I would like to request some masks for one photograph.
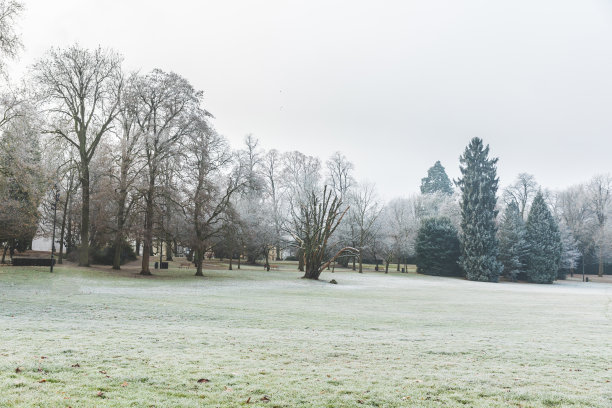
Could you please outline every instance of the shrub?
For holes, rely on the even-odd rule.
[[[462,273],[458,263],[460,252],[460,246],[457,229],[454,227],[449,218],[443,217],[441,218],[432,218],[424,220],[418,232],[415,245],[416,255],[417,272],[423,274],[441,276],[461,276]]]
[[[90,246],[89,251],[89,258],[91,263],[103,265],[112,265],[114,257],[114,245],[106,245],[102,247],[94,246]],[[130,243],[124,242],[122,246],[121,260],[120,264],[124,264],[127,262],[136,260],[137,257]],[[78,255],[80,248],[78,246],[66,256],[68,260],[74,262],[78,262]]]

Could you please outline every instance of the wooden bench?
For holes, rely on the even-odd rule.
[[[179,269],[190,269],[192,265],[192,263],[190,262],[180,262],[179,265]]]

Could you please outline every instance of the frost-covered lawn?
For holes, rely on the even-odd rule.
[[[171,270],[145,279],[130,273],[58,267],[52,276],[41,268],[4,268],[0,268],[0,406],[89,407],[94,406],[181,407],[258,405],[291,407],[304,406],[444,406],[489,407],[612,406],[612,284],[565,282],[547,286],[520,284],[485,284],[452,279],[396,274],[340,272],[323,274],[322,279],[338,279],[338,285],[300,280],[293,270],[270,272],[259,270],[209,271],[204,279],[193,277],[193,270]]]

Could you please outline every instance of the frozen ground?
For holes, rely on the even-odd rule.
[[[490,284],[404,274],[338,272],[323,274],[322,280],[337,279],[338,285],[301,280],[294,269],[274,272],[255,270],[228,271],[208,270],[205,279],[193,277],[193,270],[171,270],[157,276],[142,278],[129,271],[115,273],[105,270],[59,267],[52,276],[42,268],[0,268],[0,406],[81,407],[99,406],[180,407],[265,405],[270,407],[405,406],[524,407],[612,407],[612,284],[563,282],[552,285]]]

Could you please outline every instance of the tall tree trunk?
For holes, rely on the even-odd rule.
[[[385,271],[386,275],[388,273],[390,261],[386,261]]]
[[[172,243],[171,239],[167,239],[166,244],[166,260],[169,261],[173,261],[172,254]]]
[[[140,274],[145,275],[151,275],[150,266],[149,266],[152,249],[153,229],[153,199],[154,179],[150,176],[149,189],[147,193],[145,219],[145,227],[143,245],[143,251],[141,271]]]
[[[400,262],[401,262],[399,257],[398,256],[397,263],[397,270],[395,271],[400,272]]]
[[[599,277],[603,277],[604,268],[603,255],[603,247],[600,247],[599,252],[599,258],[598,275]]]
[[[298,270],[303,272],[304,270],[304,252],[302,249],[298,249],[297,253],[298,261]]]
[[[122,248],[123,242],[123,231],[125,222],[124,218],[125,210],[125,203],[126,197],[122,191],[119,201],[119,206],[117,216],[117,221],[115,237],[114,244],[114,253],[113,264],[112,269],[119,270],[120,268]]]
[[[137,256],[141,255],[140,254],[140,240],[138,239],[136,239],[135,244],[135,251]]]
[[[204,250],[200,248],[199,247],[196,251],[196,255],[195,260],[197,270],[195,274],[195,276],[203,276],[202,267],[204,255]]]
[[[79,257],[79,266],[89,266],[89,239],[90,219],[89,215],[90,205],[90,182],[88,160],[85,153],[85,158],[81,153],[81,162],[80,177],[82,192],[82,203],[81,226],[81,243]]]
[[[270,271],[269,256],[269,251],[267,247],[264,252],[265,252],[265,265],[264,265],[266,270],[269,271]]]
[[[70,197],[70,203],[68,209],[68,219],[67,223],[66,242],[66,254],[70,253],[73,249],[72,224],[72,197]]]
[[[241,262],[241,256],[242,255],[238,254],[238,258],[237,269],[240,270]]]
[[[4,243],[6,244],[3,247],[3,252],[1,262],[3,264],[5,264],[5,258],[8,248],[8,243]]]
[[[228,270],[233,270],[232,266],[233,264],[233,255],[230,251],[229,261],[229,265]]]
[[[66,196],[64,202],[61,226],[59,243],[58,264],[63,264],[64,239],[65,235],[66,227],[67,213],[68,205],[71,194],[72,186],[73,183],[72,178],[72,174],[70,177],[70,182],[67,190],[66,191]]]
[[[354,255],[352,258],[352,270],[355,271],[356,269],[356,258]]]
[[[358,256],[358,271],[359,273],[363,273],[363,267],[361,251]]]

